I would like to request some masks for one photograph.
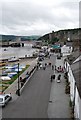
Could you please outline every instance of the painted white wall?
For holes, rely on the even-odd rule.
[[[75,110],[74,108],[75,114],[74,113],[75,117],[75,118],[79,118],[79,120],[81,120],[81,113],[80,115],[81,109],[81,99],[79,95],[79,93],[77,87],[76,87],[76,90],[73,89],[75,89],[74,86],[75,88],[75,79],[72,72],[71,68],[68,62],[66,61],[64,65],[66,70],[68,73],[68,77],[70,84],[70,98],[72,102],[74,98],[74,90],[75,91]],[[67,64],[67,65],[66,66],[66,64]],[[68,71],[68,69],[69,69],[69,70]]]
[[[69,77],[70,87],[70,98],[72,102],[74,99],[74,93],[75,81],[72,71],[69,65],[68,79]]]
[[[75,110],[74,108],[75,114],[74,113],[75,117],[76,118],[80,118],[80,111],[79,110],[81,109],[79,109],[81,102],[80,104],[81,100],[79,96],[79,92],[78,94],[77,86],[76,88],[75,101]]]
[[[65,45],[61,47],[61,52],[63,56],[65,56],[70,55],[72,51],[72,47],[69,47]]]
[[[80,97],[79,108],[79,120],[81,120],[81,99]]]
[[[69,71],[69,67],[70,67],[69,63],[66,61],[64,66],[65,66],[66,71],[68,72]]]
[[[74,63],[78,61],[81,60],[81,55],[73,62]]]
[[[65,68],[68,73],[68,79],[70,83],[70,98],[72,102],[74,98],[74,92],[75,80],[70,66],[68,62],[66,60],[65,64]],[[67,64],[67,65],[66,66],[66,64]]]

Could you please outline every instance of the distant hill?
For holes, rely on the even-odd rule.
[[[73,41],[76,40],[80,39],[81,37],[81,28],[78,28],[74,29],[68,29],[56,31],[55,32],[53,31],[50,33],[44,35],[37,40],[49,41],[47,42],[51,43],[49,42],[53,43],[58,41],[63,42],[67,41],[67,38],[69,41],[69,39]]]
[[[17,39],[16,38],[16,36],[12,35],[0,35],[0,41],[9,41]]]
[[[29,40],[37,40],[40,36],[33,35],[31,36],[21,36],[9,35],[0,35],[0,41],[15,41],[19,39],[19,37],[22,41],[26,40],[24,41]]]
[[[21,39],[22,41],[27,40],[36,40],[40,38],[42,36],[31,35],[33,36],[21,36]]]

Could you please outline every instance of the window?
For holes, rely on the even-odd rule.
[[[0,98],[0,102],[4,101],[3,100],[3,98]]]
[[[9,98],[8,94],[5,98],[5,101],[8,97]]]

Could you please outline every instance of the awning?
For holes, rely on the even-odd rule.
[[[60,46],[58,45],[52,45],[52,48],[56,49],[60,49]]]

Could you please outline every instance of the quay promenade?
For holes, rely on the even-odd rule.
[[[70,113],[70,109],[69,104],[70,98],[68,94],[66,96],[65,91],[65,83],[66,85],[64,77],[64,73],[59,73],[58,73],[54,71],[55,76],[56,76],[54,81],[52,82],[51,86],[50,97],[49,102],[50,100],[48,107],[48,117],[51,118],[60,118],[58,119],[63,118],[68,118],[68,120],[71,116]],[[55,65],[58,66],[62,66],[63,64],[63,58],[61,58],[60,62],[57,61],[60,61],[56,59]],[[57,78],[59,74],[61,74],[61,83],[57,83]]]
[[[11,94],[13,98],[13,99],[17,98],[16,92],[18,88],[18,78],[3,92],[6,94],[11,93]],[[36,59],[32,61],[31,60],[31,65],[24,71],[25,72],[21,74],[20,77],[25,78],[26,77],[26,73],[31,71],[33,67],[37,64],[37,59]],[[21,89],[21,82],[19,86],[20,86]]]
[[[69,95],[66,95],[65,92],[65,80],[63,76],[63,72],[61,75],[61,83],[57,83],[56,81],[57,79],[58,73],[55,73],[51,68],[51,66],[47,66],[46,69],[47,70],[40,69],[36,70],[34,74],[30,79],[28,83],[26,84],[22,93],[20,97],[17,97],[16,102],[15,101],[15,100],[10,102],[10,104],[3,109],[2,112],[2,117],[5,118],[70,118],[69,98]],[[46,59],[41,63],[43,64],[51,62],[53,64],[51,65],[56,65],[56,55],[52,55],[50,59]],[[57,75],[56,76],[55,81],[54,80],[51,84],[50,80],[50,76],[53,74]],[[23,117],[22,115],[23,113]]]

